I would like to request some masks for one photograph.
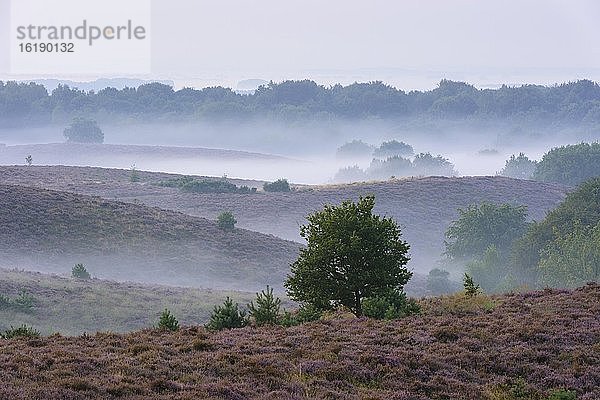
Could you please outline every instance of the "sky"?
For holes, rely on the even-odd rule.
[[[284,80],[310,78],[326,84],[379,80],[407,89],[426,89],[443,78],[465,80],[484,87],[507,83],[554,83],[583,78],[600,79],[600,1],[590,0],[281,0],[151,0],[151,70],[128,71],[128,75],[142,78],[174,80],[178,86],[203,86],[219,84],[234,87],[242,79]],[[82,71],[64,76],[54,73],[51,77],[90,79],[101,75]],[[4,77],[21,77],[25,75],[3,72]]]

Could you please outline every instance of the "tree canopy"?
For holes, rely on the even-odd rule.
[[[345,201],[339,205],[326,205],[323,210],[315,212],[307,217],[308,224],[301,227],[301,236],[307,240],[306,248],[301,249],[298,259],[291,265],[291,273],[285,283],[289,296],[293,299],[321,310],[329,310],[340,305],[348,307],[357,317],[363,314],[362,305],[363,299],[375,296],[390,289],[400,291],[413,274],[407,268],[409,245],[401,239],[401,230],[392,219],[372,214],[375,203],[374,195],[359,198],[357,203]]]
[[[577,185],[591,178],[600,176],[600,143],[580,143],[582,144],[562,146],[551,150],[544,155],[542,159],[537,165],[534,175],[535,179],[540,181],[561,183],[567,185]]]
[[[75,118],[69,127],[64,130],[64,135],[69,142],[88,143],[103,143],[104,139],[104,134],[97,124],[96,121],[82,118]]]

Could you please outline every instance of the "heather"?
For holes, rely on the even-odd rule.
[[[0,398],[81,399],[85,398],[258,399],[459,399],[472,400],[573,398],[591,400],[600,396],[600,285],[589,284],[573,291],[551,289],[535,292],[489,297],[477,295],[473,299],[493,302],[493,307],[470,307],[454,313],[452,303],[472,301],[459,295],[434,298],[422,302],[422,314],[390,322],[338,314],[296,327],[249,327],[212,333],[195,326],[184,327],[175,332],[150,329],[127,334],[101,333],[72,337],[17,338],[0,341]]]

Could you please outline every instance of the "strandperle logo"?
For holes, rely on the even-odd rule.
[[[76,26],[63,25],[61,26],[46,25],[42,26],[36,25],[18,26],[16,29],[17,39],[23,41],[58,41],[85,40],[89,46],[93,45],[95,41],[102,40],[145,40],[147,35],[146,27],[139,25],[135,25],[132,20],[127,20],[126,24],[111,26],[101,26],[90,24],[85,18],[80,25]]]

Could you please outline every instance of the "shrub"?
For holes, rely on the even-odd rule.
[[[242,194],[249,193],[255,193],[257,188],[250,188],[247,186],[238,187],[234,184],[228,182],[226,178],[218,179],[198,179],[188,176],[184,176],[157,183],[159,186],[179,188],[180,190],[191,193],[201,193],[205,194],[212,193],[238,193]]]
[[[273,289],[267,285],[267,289],[256,294],[256,306],[253,301],[248,305],[249,315],[254,321],[257,326],[269,325],[273,325],[277,324],[280,316],[280,310],[281,300],[273,295]]]
[[[63,133],[69,142],[90,143],[103,143],[104,135],[102,131],[98,126],[96,121],[82,118],[74,118],[70,126],[65,129]]]
[[[33,159],[31,155],[27,155],[25,159],[26,163],[27,166],[31,166],[33,162]]]
[[[17,307],[26,310],[30,310],[33,308],[34,302],[34,297],[23,290],[22,290],[19,295],[19,296],[14,299],[13,302]]]
[[[232,213],[228,211],[219,214],[217,221],[219,228],[224,229],[222,230],[230,231],[234,230],[237,221]]]
[[[290,192],[291,188],[287,180],[285,179],[278,179],[277,181],[270,183],[264,183],[263,188],[264,192]]]
[[[90,279],[91,277],[89,273],[83,264],[79,263],[72,268],[72,277],[80,279]]]
[[[33,328],[24,324],[19,327],[15,328],[11,326],[11,328],[5,331],[1,336],[5,339],[10,339],[18,337],[22,337],[33,338],[41,336],[39,332]]]
[[[177,319],[171,313],[167,308],[161,314],[159,319],[158,326],[159,329],[167,330],[172,331],[177,331],[179,328],[179,324]]]
[[[363,311],[364,315],[370,318],[392,320],[420,313],[420,308],[414,299],[407,299],[406,294],[401,291],[393,289],[388,289],[377,294],[377,295],[364,299],[363,304]]]
[[[536,168],[537,162],[531,160],[523,153],[519,153],[519,156],[512,155],[506,162],[505,166],[498,174],[502,176],[519,179],[532,179],[534,173]]]
[[[248,322],[245,310],[240,310],[237,303],[234,303],[228,296],[222,306],[215,306],[214,310],[210,317],[210,321],[206,325],[206,329],[220,331],[218,330],[240,328],[246,326]]]
[[[473,281],[472,277],[465,273],[464,276],[463,284],[465,292],[466,297],[475,297],[480,291],[480,286]]]

